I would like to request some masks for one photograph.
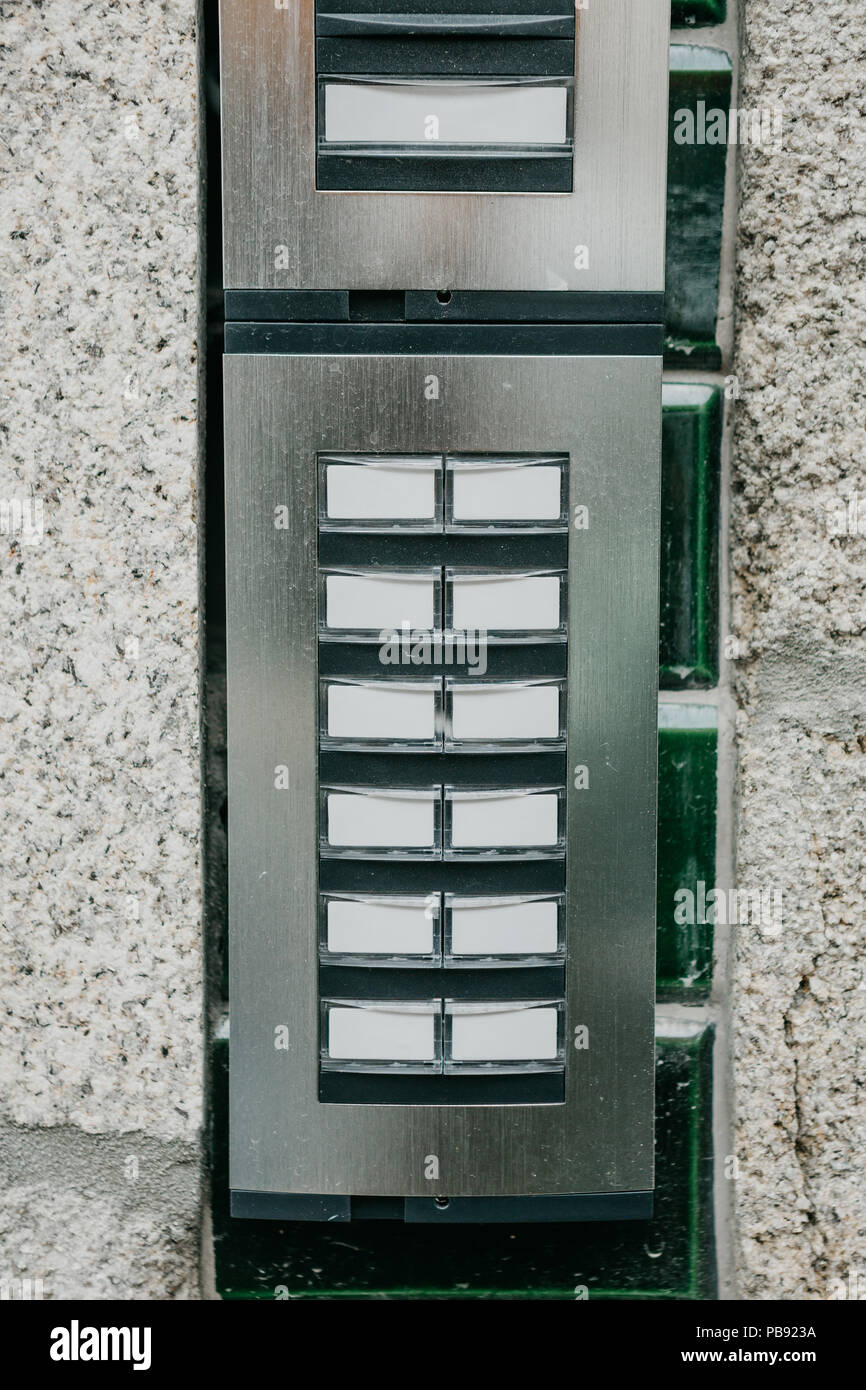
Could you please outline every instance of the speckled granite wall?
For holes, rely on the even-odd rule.
[[[735,1118],[740,1175],[734,1185],[741,1294],[749,1299],[842,1297],[859,1275],[860,1298],[866,1285],[866,1191],[862,1177],[866,1142],[866,1035],[864,823],[866,819],[866,493],[864,235],[866,144],[863,139],[863,18],[860,0],[745,0],[741,105],[784,109],[784,131],[780,145],[740,150],[741,205],[739,234],[737,367],[741,392],[736,414],[733,522],[734,628],[741,642],[735,678],[739,712],[738,882],[781,889],[785,907],[781,935],[769,942],[750,927],[737,930],[733,975]],[[851,526],[847,499],[859,495],[861,524]]]
[[[200,211],[196,0],[0,3],[5,142],[0,142],[0,259],[6,387],[0,398],[0,601],[5,639],[0,701],[0,832],[3,848],[0,1093],[0,1293],[31,1279],[47,1297],[185,1298],[198,1296],[202,1075],[198,624]],[[863,410],[866,327],[862,266],[864,185],[858,0],[743,0],[742,106],[784,109],[782,143],[742,149],[732,561],[735,689],[738,701],[737,883],[782,891],[786,910],[780,935],[737,929],[732,972],[735,1255],[744,1298],[821,1299],[866,1284],[864,933],[866,487]]]
[[[3,846],[2,989],[0,1279],[42,1279],[45,1297],[195,1297],[198,1289],[199,1161],[202,1097],[198,588],[201,202],[196,0],[76,4],[46,0],[42,3],[0,3],[4,100],[0,226],[5,387],[0,406],[0,545],[3,651],[0,822]]]

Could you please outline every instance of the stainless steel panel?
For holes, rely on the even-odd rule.
[[[657,598],[661,363],[648,358],[322,357],[239,356],[226,358],[231,970],[231,1183],[242,1190],[330,1194],[497,1195],[634,1191],[652,1186]],[[589,528],[570,532],[568,766],[587,765],[590,786],[568,795],[566,1055],[564,1104],[498,1106],[366,1106],[318,1102],[316,718],[316,456],[320,452],[374,450],[424,452],[550,451],[570,454],[571,505],[589,508]],[[288,505],[289,530],[274,529],[274,508]],[[425,399],[425,379],[439,377],[439,400]],[[278,766],[289,767],[287,790],[274,786]],[[575,1049],[575,1028],[588,1028],[588,1046]],[[438,1178],[427,1179],[432,1154],[439,1160]]]
[[[452,194],[342,193],[316,190],[315,0],[298,0],[288,9],[276,10],[272,0],[221,0],[224,251],[224,276],[226,288],[498,289],[659,291],[663,289],[668,60],[670,0],[599,0],[578,12],[574,125],[574,191],[570,194]],[[588,248],[588,266],[575,265],[577,247]]]

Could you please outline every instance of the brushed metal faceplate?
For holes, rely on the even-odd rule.
[[[670,0],[595,0],[577,16],[573,193],[540,194],[345,193],[316,190],[315,0],[298,0],[283,10],[269,0],[220,0],[223,173],[224,284],[228,288],[663,291]]]
[[[653,1186],[653,1034],[657,668],[661,361],[648,357],[235,356],[225,358],[228,612],[231,1022],[231,1187],[245,1191],[367,1195],[456,1196],[639,1191]],[[568,764],[588,768],[589,786],[568,796],[565,1104],[452,1106],[321,1104],[318,1099],[317,998],[316,460],[318,452],[530,452],[538,450],[570,455],[570,509],[588,507],[589,525],[570,536]],[[278,767],[288,767],[288,790],[274,786]],[[277,530],[274,509],[285,507],[288,527]],[[439,1159],[439,1178],[427,1179],[432,1154]],[[586,1028],[586,1047],[573,1047],[577,1028]],[[427,399],[435,376],[439,398]]]

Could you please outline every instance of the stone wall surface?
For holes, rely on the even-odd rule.
[[[0,1199],[0,1278],[43,1278],[45,1297],[190,1297],[197,1291],[200,1145],[203,1092],[199,733],[199,448],[202,218],[197,0],[19,2],[0,4],[2,107],[0,238],[4,385],[0,398],[0,601],[4,636],[0,704],[0,833],[3,843],[0,1094],[3,1189]]]
[[[735,689],[738,705],[737,880],[740,886],[782,891],[781,931],[736,930],[731,990],[734,1036],[734,1117],[740,1174],[735,1184],[735,1243],[741,1296],[748,1299],[815,1299],[848,1295],[859,1273],[861,1296],[866,1295],[866,1191],[862,1179],[866,1134],[866,871],[866,604],[866,496],[860,533],[841,518],[850,497],[866,494],[866,265],[866,151],[863,78],[866,37],[860,0],[743,0],[740,106],[783,111],[780,142],[740,148],[736,366],[739,381],[733,465],[732,564]]]
[[[46,1297],[197,1298],[203,1094],[199,730],[200,373],[202,214],[197,0],[0,1],[0,68],[4,113],[0,160],[0,288],[4,341],[0,406],[0,610],[4,639],[0,702],[0,832],[3,844],[0,1093],[0,1281],[42,1280]],[[782,893],[782,927],[736,929],[730,983],[736,1178],[734,1249],[742,1298],[823,1299],[866,1279],[864,892],[866,797],[866,421],[866,216],[862,6],[859,0],[741,0],[741,106],[783,111],[780,141],[741,147],[735,368],[739,381],[733,463],[731,578],[734,687],[738,705],[737,884]],[[862,535],[847,500],[861,495]]]

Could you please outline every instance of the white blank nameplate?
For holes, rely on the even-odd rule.
[[[380,520],[397,522],[420,521],[434,522],[436,515],[436,479],[441,467],[439,460],[390,458],[355,462],[325,462],[324,467],[325,497],[324,515],[330,521],[359,522]]]
[[[450,467],[452,494],[452,520],[456,523],[477,523],[493,525],[497,522],[557,522],[561,515],[562,473],[559,465],[527,465],[493,466],[484,464],[452,463]]]
[[[468,683],[452,685],[451,734],[454,740],[487,741],[554,739],[561,734],[559,713],[560,693],[557,685],[476,685]]]
[[[324,138],[327,143],[366,144],[421,144],[434,150],[436,144],[483,145],[564,145],[567,140],[567,88],[563,85],[509,85],[423,82],[421,83],[328,83],[324,84],[325,116]]]
[[[397,956],[430,955],[434,947],[434,916],[425,900],[364,901],[332,899],[327,902],[327,948],[331,954]]]
[[[439,793],[427,792],[396,794],[386,792],[354,793],[327,792],[327,838],[330,846],[350,848],[417,849],[432,849],[435,842],[435,807]]]
[[[404,622],[413,628],[432,629],[438,616],[434,611],[436,584],[433,575],[392,574],[330,574],[326,576],[326,625],[329,629],[349,631],[399,629]]]
[[[450,922],[451,932],[451,954],[455,956],[479,956],[556,954],[558,947],[558,902],[552,900],[489,904],[475,904],[465,899],[452,902]]]
[[[436,1056],[434,1013],[430,1008],[412,1010],[405,1006],[401,1008],[349,1008],[331,1007],[328,1013],[328,1052],[331,1059],[382,1061],[434,1061]]]
[[[452,792],[449,796],[451,807],[451,829],[450,844],[454,849],[555,848],[558,841],[558,814],[559,800],[556,793],[519,794],[515,793],[487,794]]]
[[[362,685],[329,683],[327,687],[327,733],[329,737],[353,740],[432,741],[436,734],[436,691],[431,685],[383,682],[376,684]]]
[[[482,1061],[549,1061],[557,1058],[558,1011],[555,1007],[515,1008],[492,1006],[473,1012],[458,1011],[453,1004],[448,1006],[451,1016],[451,1038],[450,1059],[457,1062]]]
[[[560,575],[480,575],[455,576],[452,581],[453,588],[452,627],[457,630],[481,629],[498,632],[555,631],[560,627]]]

